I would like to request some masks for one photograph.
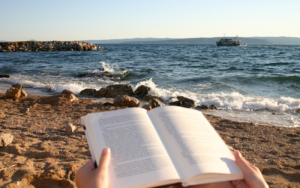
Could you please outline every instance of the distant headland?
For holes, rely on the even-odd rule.
[[[104,48],[93,44],[89,42],[73,41],[23,41],[19,42],[0,42],[0,52],[29,52],[50,51],[76,51],[95,50],[103,50]]]

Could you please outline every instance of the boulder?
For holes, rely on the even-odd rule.
[[[0,147],[5,147],[10,144],[11,144],[14,138],[14,136],[8,133],[4,133],[6,134],[1,134],[0,137]]]
[[[101,88],[101,89],[95,92],[94,97],[105,97],[106,95],[108,90],[104,88]]]
[[[110,98],[115,97],[119,95],[126,95],[130,96],[133,95],[133,91],[131,86],[128,84],[116,84],[118,85],[113,85],[107,86],[104,90],[104,88],[101,89],[95,93],[94,97],[103,97]]]
[[[15,86],[12,87],[6,91],[5,98],[11,98],[16,99],[21,97],[21,89],[17,87],[13,87]]]
[[[73,123],[69,123],[65,126],[65,130],[68,134],[69,133],[75,132],[76,128],[77,127],[72,124]]]
[[[97,92],[96,91],[95,89],[86,89],[82,90],[79,94],[80,95],[91,96],[95,96],[93,95]]]
[[[149,101],[149,105],[151,108],[155,108],[161,106],[162,106],[162,102],[156,98],[151,98]]]
[[[183,107],[192,108],[196,107],[195,101],[191,99],[181,96],[177,96],[177,99],[181,102],[182,102],[181,106]]]
[[[200,108],[203,109],[209,109],[209,106],[205,105],[201,105]]]
[[[23,98],[27,97],[28,95],[26,91],[22,90],[21,89],[21,93],[20,97]]]
[[[78,100],[78,98],[72,94],[63,94],[59,95],[56,95],[48,97],[43,98],[42,101],[43,103],[48,104],[55,104],[61,102],[71,102],[75,100]]]
[[[70,90],[66,89],[62,91],[62,94],[72,94],[74,93]]]
[[[151,90],[151,88],[150,87],[143,85],[140,86],[135,90],[133,94],[136,95],[138,95],[143,97],[149,93],[147,92]]]
[[[114,104],[112,103],[106,102],[102,105],[105,106],[114,106]]]
[[[113,105],[114,104],[116,106],[123,106],[134,107],[138,107],[140,103],[139,100],[133,97],[132,97],[125,95],[120,95],[118,96],[114,99]]]
[[[0,75],[0,78],[10,78],[10,75]]]
[[[113,85],[107,86],[107,92],[106,96],[107,98],[119,96],[117,95],[126,95],[130,96],[133,95],[133,91],[131,85],[127,84],[116,84],[118,85]]]
[[[162,102],[163,101],[160,97],[150,94],[148,94],[144,96],[143,99],[144,100],[148,101],[152,98],[155,98],[161,101]]]
[[[54,92],[55,90],[51,87],[50,87],[46,90],[49,92]]]
[[[214,105],[210,105],[210,109],[215,110],[217,110],[217,107]]]
[[[147,105],[143,105],[142,108],[146,109],[148,111],[152,109],[150,105],[149,104]]]
[[[183,103],[179,106],[183,107],[190,108],[195,108],[196,106],[194,101],[188,101],[186,102],[181,102]]]
[[[172,106],[180,106],[181,104],[181,102],[179,101],[173,101],[175,102],[170,102],[169,105]]]

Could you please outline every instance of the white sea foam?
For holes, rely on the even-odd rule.
[[[66,89],[70,90],[75,94],[79,94],[81,90],[82,91],[84,89],[83,85],[73,84],[68,84],[64,85],[61,85],[56,87],[55,89],[55,93],[60,93],[64,90]]]
[[[112,64],[104,62],[105,61],[100,61],[101,64],[104,69],[104,71],[107,71],[114,75],[122,75],[126,73],[127,71],[131,71],[129,70],[120,70],[118,64],[112,63]]]
[[[299,113],[295,113],[296,110],[300,108],[300,99],[297,99],[289,97],[281,97],[277,99],[273,99],[260,97],[253,97],[245,96],[237,92],[225,93],[215,93],[207,94],[195,93],[191,91],[177,88],[173,86],[167,88],[163,88],[154,83],[152,79],[142,81],[133,86],[134,90],[141,85],[145,85],[152,88],[147,94],[153,94],[162,98],[165,103],[176,100],[176,96],[183,96],[195,100],[197,105],[216,105],[219,110],[215,111],[207,112],[212,114],[231,119],[241,121],[249,121],[264,124],[270,124],[282,126],[284,125],[293,126],[300,126],[300,117]],[[119,81],[117,82],[109,80],[100,80],[92,82],[79,80],[74,78],[75,79],[44,79],[44,80],[32,77],[21,75],[13,75],[12,78],[0,79],[0,82],[11,84],[21,84],[25,87],[28,87],[40,89],[47,89],[51,87],[55,93],[61,93],[64,89],[68,89],[77,95],[82,89],[91,88],[99,89],[108,85],[115,84],[130,84],[130,81]],[[276,116],[271,116],[269,115],[275,112]],[[170,100],[171,96],[174,98]]]

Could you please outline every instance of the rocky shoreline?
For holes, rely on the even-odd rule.
[[[46,96],[40,96],[28,95],[21,85],[15,85],[6,91],[0,91],[0,141],[0,166],[0,187],[69,187],[75,188],[75,174],[80,167],[91,158],[86,139],[81,123],[80,117],[89,113],[109,111],[137,106],[141,106],[140,101],[145,100],[150,103],[142,107],[147,109],[154,108],[161,105],[161,98],[147,94],[152,89],[146,86],[140,86],[134,92],[130,85],[121,84],[109,86],[100,90],[90,89],[82,90],[78,96],[73,95],[71,91],[65,90],[60,95]],[[300,128],[288,128],[269,126],[263,126],[251,123],[237,122],[210,115],[204,115],[232,150],[239,150],[247,160],[256,165],[262,172],[270,188],[295,187],[300,187]],[[194,108],[192,100],[184,97],[171,98],[169,103],[184,107]],[[104,102],[94,102],[97,98],[115,98],[112,103]],[[202,110],[213,107],[200,107],[195,108]],[[85,98],[84,96],[92,96],[96,98]],[[94,95],[98,92],[99,97]]]
[[[93,44],[88,42],[72,41],[42,41],[44,42],[36,41],[22,41],[20,42],[0,42],[0,52],[30,52],[51,51],[75,51],[96,50],[103,50],[104,48]]]

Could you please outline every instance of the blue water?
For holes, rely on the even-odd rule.
[[[99,89],[108,85],[119,83],[130,83],[134,88],[143,83],[150,86],[154,89],[150,93],[160,96],[167,102],[171,96],[183,95],[196,100],[197,104],[216,105],[219,110],[206,113],[228,117],[232,115],[237,117],[230,117],[242,121],[249,121],[266,124],[277,124],[281,126],[299,126],[299,115],[295,112],[300,106],[300,46],[259,46],[235,47],[218,47],[214,45],[102,45],[106,49],[102,51],[81,51],[0,53],[0,74],[9,74],[13,77],[9,79],[0,79],[1,84],[21,83],[27,87],[37,88],[39,94],[46,94],[49,87],[55,88],[57,93],[67,88],[76,93],[85,88],[94,88]],[[103,67],[121,80],[117,81],[99,78],[96,74],[101,74]],[[275,118],[271,114],[279,114],[276,121],[270,121]],[[255,118],[258,114],[262,117],[259,121]],[[85,74],[90,76],[79,76]]]

